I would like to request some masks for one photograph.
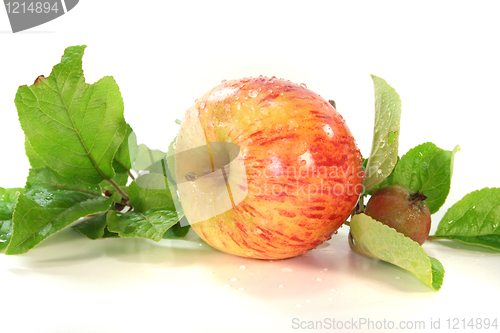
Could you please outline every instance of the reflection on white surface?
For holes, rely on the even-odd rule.
[[[429,320],[438,316],[444,321],[447,316],[460,317],[496,316],[496,309],[463,307],[463,304],[485,302],[493,295],[500,295],[498,254],[487,250],[456,244],[450,246],[428,242],[423,245],[429,255],[438,258],[446,269],[445,281],[441,291],[434,293],[411,274],[392,265],[351,252],[347,240],[348,227],[344,227],[327,243],[303,256],[290,259],[269,261],[248,259],[225,254],[208,246],[193,233],[189,234],[186,240],[163,240],[158,243],[142,239],[111,239],[90,241],[71,230],[62,231],[25,255],[0,257],[3,284],[10,286],[2,291],[4,302],[0,303],[0,311],[16,308],[23,311],[11,312],[10,321],[22,321],[28,312],[32,320],[24,325],[36,331],[40,322],[45,322],[46,311],[40,311],[41,303],[46,308],[57,307],[60,317],[58,325],[43,324],[45,328],[56,327],[72,327],[83,311],[91,308],[94,315],[103,319],[103,330],[122,332],[156,325],[143,319],[152,317],[163,318],[166,313],[176,318],[176,331],[228,332],[237,328],[239,332],[291,332],[292,319],[321,321],[325,318],[344,320],[362,317],[380,320]],[[93,326],[90,321],[79,321],[78,332],[89,332]],[[126,321],[113,321],[106,324],[105,318],[123,316],[132,311],[133,315]],[[140,304],[131,310],[131,304]],[[256,322],[249,318],[260,318]]]

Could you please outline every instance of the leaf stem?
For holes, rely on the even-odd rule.
[[[111,179],[107,179],[107,180],[117,191],[122,197],[124,199],[128,202],[129,202],[129,198],[128,196],[115,181]]]

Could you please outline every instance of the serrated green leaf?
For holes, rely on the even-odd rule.
[[[399,141],[401,109],[401,101],[397,92],[383,79],[372,75],[375,93],[375,119],[374,132],[371,152],[368,161],[365,172],[366,176],[364,183],[365,192],[369,191],[391,174],[397,162]]]
[[[350,237],[352,236],[351,248],[356,251],[364,254],[390,263],[409,271],[425,284],[437,292],[441,287],[444,274],[444,270],[436,258],[430,259],[420,245],[404,235],[364,214],[357,214],[352,217],[350,223]]]
[[[432,214],[436,213],[445,202],[450,190],[454,158],[455,154],[461,149],[457,145],[453,151],[447,151],[437,147],[435,144],[428,142],[417,146],[408,151],[401,159],[395,169],[392,184],[403,185],[413,190],[423,192],[427,197],[426,202]]]
[[[40,158],[36,152],[33,149],[26,136],[25,141],[25,152],[32,168],[42,168],[46,166],[46,164],[44,160]]]
[[[131,211],[124,214],[118,213],[111,211],[107,214],[108,227],[110,231],[117,232],[122,237],[138,237],[151,239],[155,241],[160,241],[167,230],[178,222],[179,218],[176,212],[171,210],[149,210],[144,212]]]
[[[60,63],[54,67],[49,77],[39,76],[33,85],[19,87],[15,100],[21,125],[33,149],[48,166],[65,177],[75,177],[88,183],[97,184],[104,179],[111,179],[115,174],[112,164],[115,154],[125,138],[126,124],[123,115],[123,101],[118,86],[112,77],[105,77],[91,85],[85,83],[82,67],[82,59],[85,46],[74,46],[66,49]]]
[[[73,177],[64,177],[47,167],[40,169],[32,169],[28,178],[24,194],[19,196],[13,216],[13,235],[5,254],[19,254],[27,252],[49,236],[61,230],[82,217],[108,210],[113,202],[113,198],[107,198],[103,197],[99,186],[86,184]]]
[[[166,231],[163,236],[164,239],[181,239],[185,237],[188,233],[191,227],[188,223],[185,217],[182,218],[182,219]]]
[[[470,193],[449,208],[441,220],[439,224],[434,238],[442,238],[455,240],[470,244],[474,244],[500,250],[500,188],[485,188]]]
[[[8,245],[10,241],[12,233],[12,217],[17,199],[19,194],[25,191],[21,188],[12,188],[6,189],[0,187],[0,252],[4,250]]]

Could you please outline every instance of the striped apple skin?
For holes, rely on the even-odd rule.
[[[186,111],[178,136],[176,148],[177,153],[211,142],[230,142],[238,145],[241,151],[236,161],[242,168],[231,168],[227,180],[215,180],[203,190],[197,189],[180,194],[182,205],[190,222],[196,220],[197,215],[210,209],[210,203],[223,201],[229,186],[234,197],[245,193],[244,200],[232,202],[231,208],[214,216],[192,224],[192,228],[206,242],[219,250],[239,256],[261,259],[284,259],[307,253],[331,237],[350,215],[359,198],[363,183],[362,156],[349,129],[341,115],[322,97],[305,87],[282,79],[259,77],[225,81],[208,92]]]

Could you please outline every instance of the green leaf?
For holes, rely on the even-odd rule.
[[[168,186],[167,180],[163,175],[157,174],[146,174],[136,179],[136,181],[132,182],[129,187],[129,199],[134,208],[134,210],[142,212],[154,209],[166,209],[175,211],[175,207],[172,200],[172,196]]]
[[[131,183],[129,187],[129,200],[135,210],[124,214],[111,211],[107,214],[108,227],[110,231],[119,233],[121,237],[137,237],[148,238],[156,241],[160,240],[167,230],[178,222],[182,216],[176,212],[170,191],[168,187],[167,178],[159,174],[147,174],[140,177]]]
[[[61,230],[82,217],[108,210],[114,199],[101,196],[101,191],[98,185],[89,185],[73,177],[64,177],[47,167],[40,169],[31,169],[25,189],[25,193],[19,196],[13,216],[13,232],[11,241],[5,254],[19,254],[27,252],[49,236]]]
[[[119,234],[114,232],[110,232],[108,228],[107,221],[107,212],[99,213],[91,217],[86,218],[81,222],[71,227],[84,236],[90,239],[94,240],[102,238],[114,238],[119,237]]]
[[[429,258],[431,263],[432,275],[432,288],[437,291],[440,289],[443,283],[445,272],[443,265],[437,259],[430,257]]]
[[[10,241],[12,234],[12,217],[17,200],[19,194],[25,191],[21,188],[12,188],[6,189],[0,187],[0,252],[4,250],[8,245]]]
[[[473,244],[488,247],[493,249],[500,250],[500,188],[486,188],[469,193],[447,210],[439,224],[436,233],[432,238],[440,238],[456,240],[469,244]]]
[[[106,219],[107,211],[102,213],[98,213],[91,217],[85,219],[81,222],[71,227],[87,238],[94,240],[103,237],[106,226],[107,228],[107,223]]]
[[[12,219],[8,220],[0,220],[0,252],[6,249],[10,241],[12,234]]]
[[[435,144],[428,142],[410,149],[400,160],[395,169],[392,181],[393,184],[403,185],[415,191],[423,192],[427,197],[426,201],[432,214],[436,213],[445,202],[450,190],[454,158],[455,154],[460,150],[460,146],[456,146],[453,151],[447,151],[437,147]]]
[[[435,259],[430,259],[420,245],[404,235],[364,214],[357,214],[352,217],[350,223],[350,244],[352,249],[363,254],[391,263],[409,271],[425,284],[437,292],[441,287],[444,275],[444,270],[441,264]]]
[[[151,239],[155,241],[161,240],[166,231],[171,227],[176,224],[179,220],[176,212],[171,210],[150,210],[143,212],[132,211],[124,214],[111,211],[107,214],[108,230],[118,233],[122,237],[138,237]]]
[[[32,168],[42,168],[46,166],[46,164],[44,160],[40,158],[36,152],[33,149],[27,137],[25,139],[25,152],[29,160],[30,164]]]
[[[116,173],[123,174],[129,172],[132,166],[132,162],[135,158],[137,153],[137,144],[136,137],[130,125],[127,123],[127,130],[125,138],[123,141],[116,154],[113,162],[113,166],[116,172]]]
[[[101,238],[118,238],[120,237],[118,233],[113,232],[109,231],[107,224],[106,227],[104,229],[104,233]]]
[[[33,85],[19,87],[15,100],[21,125],[33,149],[48,166],[65,177],[75,177],[88,183],[97,184],[104,179],[111,179],[115,174],[112,164],[116,153],[126,136],[126,125],[123,115],[123,101],[118,86],[112,77],[105,77],[91,85],[85,83],[82,67],[82,59],[85,46],[74,46],[66,49],[60,63],[54,67],[49,77],[39,76]]]
[[[399,160],[400,160],[399,157],[397,158],[396,167],[392,170],[391,174],[380,183],[372,188],[368,191],[366,191],[362,194],[371,195],[372,195],[375,190],[386,187],[392,184],[393,184],[394,173],[397,167]]]
[[[182,219],[166,231],[163,236],[164,239],[181,239],[185,237],[189,231],[191,226],[187,223],[185,216]],[[181,222],[181,220],[184,220],[184,223]],[[184,224],[186,226],[181,226]]]
[[[381,78],[372,75],[375,93],[375,118],[374,133],[371,151],[366,168],[366,177],[364,182],[365,192],[369,191],[391,174],[397,162],[399,141],[401,109],[401,101],[399,96],[396,91]]]

